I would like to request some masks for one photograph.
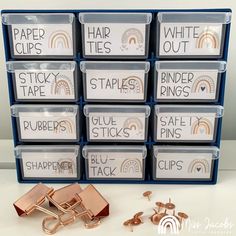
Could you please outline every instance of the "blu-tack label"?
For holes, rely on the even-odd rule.
[[[76,178],[77,176],[77,157],[74,152],[22,152],[22,160],[23,176],[26,178],[32,178],[30,177],[39,178]]]
[[[31,139],[35,140],[51,139],[51,140],[56,139],[66,140],[67,139],[76,139],[77,135],[76,116],[68,112],[68,116],[65,115],[61,116],[57,113],[50,112],[50,116],[44,116],[44,114],[39,112],[19,112],[19,122],[21,137],[21,139]]]
[[[206,24],[208,23],[177,23],[171,22],[173,23],[161,23],[160,26],[159,56],[173,56],[210,55],[220,55],[221,50],[222,30],[222,24],[214,23]]]
[[[130,140],[140,140],[140,141],[145,139],[146,130],[145,119],[145,113],[115,113],[89,112],[89,136],[91,140],[125,140],[123,141]]]
[[[145,87],[145,71],[143,70],[86,70],[86,91],[87,99],[104,99],[111,100],[109,99],[122,100],[144,100],[145,92],[146,88]]]
[[[84,29],[84,45],[85,55],[89,56],[98,55],[96,56],[115,55],[136,55],[141,56],[145,55],[146,37],[146,24],[133,24],[125,23],[127,24],[111,23],[86,23],[83,25]]]
[[[213,100],[216,98],[218,83],[218,70],[209,70],[203,71],[195,70],[197,71],[181,70],[178,71],[174,70],[158,70],[157,76],[156,99],[171,99],[175,100],[184,99],[190,100],[192,99],[209,100]]]
[[[143,178],[143,157],[142,153],[118,152],[88,152],[88,177],[91,178],[138,178]]]
[[[74,79],[74,75],[73,71],[67,70],[69,71],[63,70],[36,70],[32,71],[24,70],[15,70],[15,74],[16,94],[17,99],[36,99],[40,100],[53,99],[75,99]]]
[[[157,117],[157,125],[156,134],[157,140],[187,140],[185,141],[192,140],[202,140],[209,141],[214,139],[215,125],[215,113],[178,113],[174,112],[170,113],[160,112]]]
[[[212,167],[213,161],[212,157],[212,153],[184,153],[186,152],[177,153],[159,152],[156,157],[156,164],[155,168],[156,170],[156,174],[155,178],[160,179],[210,179],[211,177]]]
[[[14,55],[19,56],[53,55],[63,55],[68,56],[73,55],[73,41],[72,24],[27,24],[29,25],[21,24],[13,24],[11,27],[12,38],[13,42],[13,49]]]

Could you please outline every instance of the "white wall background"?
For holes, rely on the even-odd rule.
[[[170,9],[177,8],[181,9],[196,8],[231,8],[233,12],[236,12],[236,0],[168,0],[56,0],[5,0],[0,0],[0,9]],[[231,31],[231,41],[229,50],[228,67],[225,101],[225,113],[223,121],[223,139],[236,139],[236,51],[235,47],[236,37],[236,24],[234,21],[235,17],[233,16]],[[5,66],[4,61],[4,54],[2,38],[0,35],[0,139],[8,139],[12,137],[10,119],[10,112],[8,98],[8,91]],[[1,25],[0,27],[0,32],[2,32]]]

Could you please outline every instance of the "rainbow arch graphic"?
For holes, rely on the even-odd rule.
[[[72,41],[70,36],[66,31],[62,31],[60,30],[61,31],[56,31],[51,34],[49,38],[48,44],[49,48],[71,48],[72,43],[71,43]]]
[[[191,92],[196,93],[202,92],[213,93],[215,92],[215,84],[213,80],[210,76],[206,75],[201,75],[203,76],[199,76],[194,82],[191,89]]]
[[[127,88],[131,87],[130,86],[130,85],[134,85],[135,89],[134,90],[135,93],[143,93],[144,91],[144,86],[142,81],[139,77],[135,76],[130,76],[125,79],[124,80],[123,85],[128,87]],[[131,89],[127,89],[130,91]],[[126,91],[126,89],[123,90]]]
[[[192,161],[191,161],[188,167],[188,172],[191,173],[209,173],[210,170],[208,161],[204,159],[196,159]]]
[[[135,117],[129,117],[131,118],[127,118],[124,123],[123,126],[123,128],[128,128],[130,130],[135,131],[138,133],[136,134],[140,134],[142,133],[144,128],[143,125],[142,121],[139,118]]]
[[[142,33],[139,29],[133,28],[128,28],[122,35],[121,39],[122,47],[121,45],[121,50],[128,50],[129,48],[130,47],[135,46],[136,48],[136,50],[143,50],[144,41],[144,37]]]
[[[63,95],[61,94],[68,95],[72,95],[74,92],[72,88],[73,87],[67,76],[63,75],[58,75],[56,79],[52,84],[51,90],[51,94],[58,95]]]
[[[57,127],[55,127],[54,132],[57,133],[74,133],[74,129],[72,121],[68,118],[64,119],[61,119],[57,121],[58,123]],[[65,127],[65,130],[62,130],[61,126]]]
[[[197,41],[196,44],[196,48],[215,48],[213,49],[219,48],[219,43],[218,34],[215,32],[211,30],[204,30],[199,36]]]
[[[209,135],[211,135],[213,133],[213,129],[212,124],[207,118],[201,118],[199,119],[194,122],[193,123],[191,129],[191,134],[195,134],[193,135],[200,134],[204,134],[202,133]]]
[[[158,234],[167,234],[167,232],[171,233],[172,234],[178,234],[181,227],[181,225],[177,217],[173,215],[165,215],[160,221],[158,227]]]
[[[125,159],[122,163],[120,168],[120,172],[125,173],[138,173],[142,172],[141,163],[142,162],[138,159],[136,158],[134,159]]]

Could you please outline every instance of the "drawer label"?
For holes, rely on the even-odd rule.
[[[218,85],[218,70],[200,71],[194,71],[182,70],[178,71],[174,70],[158,70],[156,97],[158,99],[171,99],[175,100],[184,99],[192,100],[190,99],[208,100],[212,100],[216,98],[216,94]]]
[[[75,99],[74,86],[74,75],[73,71],[58,70],[52,71],[44,70],[34,71],[20,70],[16,70],[15,72],[16,94],[18,99],[43,99],[41,100],[48,99]]]
[[[74,152],[22,152],[22,160],[21,160],[23,171],[23,176],[26,178],[34,177],[39,178],[76,178],[77,176],[77,157]]]
[[[98,55],[96,56],[103,55],[101,56],[108,55],[145,55],[146,37],[146,24],[123,24],[101,23],[87,23],[83,25],[84,29],[84,40],[85,54],[89,56],[90,55]]]
[[[213,140],[215,129],[215,113],[163,113],[158,113],[157,120],[157,130],[156,128],[157,136],[157,140],[209,140]]]
[[[181,55],[183,56],[187,55],[191,56],[196,55],[220,55],[222,34],[222,24],[216,23],[209,23],[211,24],[203,23],[170,23],[160,23],[160,31],[159,54],[162,56],[177,56]]]
[[[144,175],[143,170],[143,154],[141,153],[119,152],[88,152],[88,172],[89,178],[143,178]]]
[[[111,100],[109,99],[126,100],[128,99],[133,100],[144,100],[145,89],[146,90],[144,81],[145,77],[145,70],[86,70],[86,91],[87,99],[104,99]]]
[[[156,178],[161,179],[199,179],[211,179],[213,157],[212,153],[187,153],[183,152],[167,153],[161,152],[157,154],[156,165]]]
[[[76,116],[68,112],[68,116],[65,115],[61,116],[55,112],[50,112],[50,116],[44,116],[44,114],[39,112],[19,112],[19,121],[21,136],[22,139],[32,139],[36,140],[37,139],[58,139],[62,140],[71,139],[76,139],[77,128],[76,123]]]
[[[89,131],[90,139],[95,140],[144,140],[145,138],[146,127],[145,122],[145,113],[105,113],[89,112]]]
[[[12,24],[11,29],[13,44],[14,55],[24,56],[47,55],[73,55],[73,43],[72,24],[27,24],[29,25],[23,24]]]

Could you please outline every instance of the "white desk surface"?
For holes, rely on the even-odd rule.
[[[110,216],[103,220],[102,224],[98,227],[94,229],[85,229],[79,221],[72,225],[58,231],[55,235],[81,235],[85,236],[90,235],[102,236],[110,234],[113,236],[119,235],[128,236],[142,236],[144,235],[153,236],[158,234],[157,226],[153,225],[148,218],[152,213],[152,209],[156,201],[161,201],[166,202],[170,196],[176,206],[176,210],[186,212],[190,217],[190,222],[189,226],[180,231],[180,235],[236,235],[236,174],[236,150],[235,152],[236,141],[223,141],[218,182],[216,185],[135,185],[100,184],[94,186],[103,194],[110,204]],[[17,183],[15,169],[14,171],[12,144],[11,140],[0,140],[0,147],[1,153],[0,160],[0,184],[1,188],[0,193],[0,235],[35,236],[40,235],[44,235],[41,229],[41,222],[44,216],[43,213],[37,212],[27,217],[18,217],[12,205],[13,202],[35,185],[29,184],[21,184]],[[126,220],[132,217],[138,211],[144,211],[144,224],[134,227],[134,232],[132,233],[125,227],[121,224]],[[153,193],[151,202],[142,197],[142,193],[150,189]],[[58,188],[65,185],[56,184],[51,186]]]

